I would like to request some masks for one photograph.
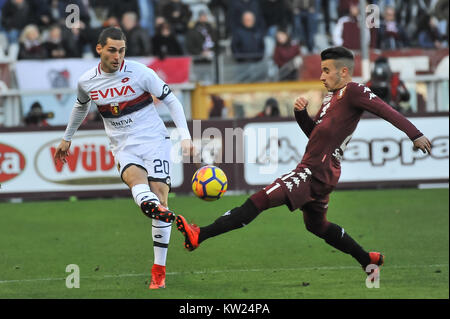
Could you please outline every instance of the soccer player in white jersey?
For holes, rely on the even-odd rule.
[[[150,289],[165,288],[165,269],[167,252],[171,231],[171,223],[176,216],[168,208],[168,194],[170,190],[170,151],[172,146],[167,129],[156,111],[153,101],[152,95],[163,101],[170,111],[173,120],[182,138],[181,145],[183,156],[192,155],[193,146],[182,105],[165,82],[160,79],[154,71],[141,63],[125,60],[126,42],[125,34],[118,28],[112,27],[103,30],[99,37],[96,50],[100,57],[100,63],[82,75],[78,82],[78,95],[64,135],[54,155],[54,160],[65,163],[73,136],[87,115],[91,104],[95,105],[102,116],[106,133],[110,141],[111,150],[118,165],[120,175],[124,183],[128,185],[135,201],[145,215],[152,218],[152,232],[154,252],[154,261]]]

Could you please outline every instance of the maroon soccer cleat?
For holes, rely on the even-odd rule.
[[[168,223],[173,222],[175,218],[175,214],[160,204],[153,201],[145,201],[141,203],[141,209],[144,214],[145,215],[150,218],[163,221]]]
[[[199,245],[198,241],[200,230],[200,229],[197,225],[189,224],[188,223],[184,217],[180,215],[176,216],[176,221],[177,229],[184,235],[185,239],[185,248],[190,251],[192,251],[198,247]]]

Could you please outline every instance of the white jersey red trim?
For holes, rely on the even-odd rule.
[[[168,132],[154,105],[152,95],[161,100],[172,94],[167,84],[150,68],[140,63],[133,61],[124,60],[119,70],[113,73],[107,73],[102,70],[100,63],[83,74],[79,79],[77,99],[79,103],[84,104],[90,101],[96,106],[103,118],[106,133],[111,141],[111,150],[115,153],[126,145],[147,143],[154,139],[163,139],[168,137]],[[182,107],[175,97],[176,103],[171,103],[176,109],[172,116],[178,128],[187,129],[186,121]],[[174,95],[167,100],[173,101]],[[179,109],[181,106],[181,114]]]

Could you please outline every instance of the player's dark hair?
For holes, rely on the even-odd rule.
[[[349,59],[353,60],[354,58],[353,53],[348,49],[344,47],[333,47],[323,50],[321,53],[321,57],[322,61],[330,59],[338,60],[339,59]]]
[[[97,43],[101,45],[102,46],[106,45],[108,37],[109,38],[113,40],[124,40],[126,43],[126,37],[122,30],[120,28],[116,27],[109,27],[101,31]]]
[[[322,61],[329,60],[335,60],[336,64],[335,62],[336,67],[342,67],[344,66],[348,68],[351,74],[353,73],[354,65],[354,56],[352,52],[348,49],[344,47],[333,47],[323,50],[321,53],[321,59]]]

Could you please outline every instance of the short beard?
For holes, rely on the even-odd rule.
[[[337,79],[335,83],[335,89],[332,90],[332,92],[334,92],[340,89],[340,88],[337,87],[337,84],[341,82],[342,78],[339,73],[338,75],[337,73]]]

